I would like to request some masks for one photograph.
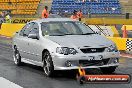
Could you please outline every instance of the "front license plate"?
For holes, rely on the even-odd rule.
[[[102,57],[104,56],[100,55],[96,57],[95,56],[95,60],[102,60],[104,58]]]
[[[103,56],[101,55],[97,56],[96,57],[94,56],[89,56],[89,59],[90,61],[95,60],[102,60],[103,58]]]
[[[89,61],[95,60],[95,57],[93,56],[89,56]]]

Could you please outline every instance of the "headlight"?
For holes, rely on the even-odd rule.
[[[110,52],[115,52],[113,51],[117,52],[118,51],[116,45],[112,45],[108,47],[107,51]]]
[[[57,53],[66,55],[71,54],[75,55],[77,52],[74,48],[62,47],[57,47],[56,51]]]
[[[110,58],[109,62],[107,63],[110,64],[115,63],[113,64],[118,63],[119,63],[119,58]]]

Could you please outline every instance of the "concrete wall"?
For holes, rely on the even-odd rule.
[[[14,33],[20,30],[21,28],[22,30],[22,27],[26,24],[9,24],[5,23],[7,24],[3,23],[1,28],[0,31],[0,35],[6,36],[9,37],[13,37]]]
[[[85,18],[81,20],[87,24],[100,25],[112,25],[119,24],[132,25],[132,19],[119,19],[105,18]]]

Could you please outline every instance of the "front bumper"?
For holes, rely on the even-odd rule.
[[[82,67],[80,67],[84,69],[91,68],[97,68],[110,67],[118,67],[119,65],[119,63],[115,64],[112,64],[99,66],[92,66]],[[55,70],[66,70],[79,69],[79,66],[75,66],[71,67],[55,67]]]
[[[97,53],[83,54],[69,55],[52,55],[52,58],[54,66],[54,70],[67,70],[78,69],[80,65],[79,62],[81,60],[86,60],[84,61],[91,59],[89,57],[93,56],[96,57],[101,55],[102,57],[103,55],[103,60],[108,59],[109,59],[109,62],[105,64],[99,65],[82,66],[81,64],[82,68],[86,69],[87,68],[94,68],[109,67],[116,66],[116,67],[120,64],[117,62],[118,63],[113,63],[113,59],[119,59],[119,54],[121,53],[117,52],[105,52],[103,53]],[[66,66],[66,62],[68,61],[71,61],[72,62],[72,66]]]

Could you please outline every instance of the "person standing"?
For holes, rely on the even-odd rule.
[[[78,18],[79,16],[79,21],[81,21],[82,16],[83,18],[83,14],[81,10],[81,9],[77,12]]]
[[[73,14],[70,18],[74,20],[78,20],[79,18],[76,10],[74,10]]]
[[[48,18],[49,15],[48,10],[48,6],[45,6],[44,10],[42,12],[42,18]]]
[[[6,23],[11,23],[11,19],[10,12],[7,12],[6,16],[5,17]]]
[[[2,12],[0,16],[0,28],[1,30],[2,23],[6,22],[5,21],[5,12]]]

